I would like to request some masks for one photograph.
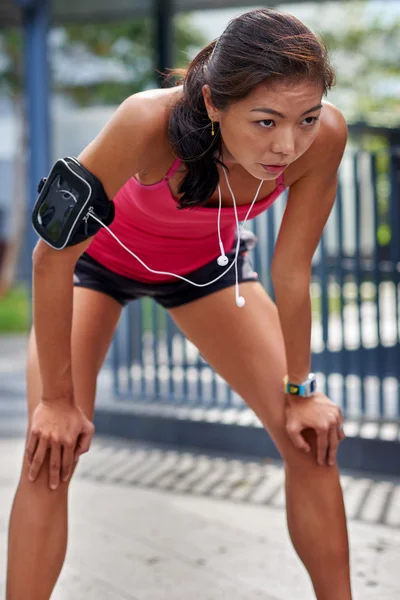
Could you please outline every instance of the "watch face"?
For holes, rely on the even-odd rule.
[[[287,392],[294,395],[298,395],[300,390],[300,387],[296,385],[292,384],[290,384],[289,387],[289,392]]]

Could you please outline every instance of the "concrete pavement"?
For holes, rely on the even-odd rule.
[[[307,575],[292,547],[286,530],[282,470],[279,464],[240,460],[230,456],[204,455],[189,449],[150,446],[127,441],[96,438],[89,453],[81,459],[71,490],[70,508],[71,532],[66,564],[53,596],[53,600],[219,600],[225,598],[231,600],[310,600],[314,598]],[[349,523],[354,593],[356,600],[398,600],[400,596],[400,479],[345,472],[342,477]],[[0,344],[0,447],[0,597],[4,597],[6,542],[9,513],[18,475],[23,448],[25,421],[23,372],[24,348],[20,343]],[[102,387],[107,387],[108,375],[106,371],[102,376]]]

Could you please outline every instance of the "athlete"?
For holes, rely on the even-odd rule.
[[[33,327],[29,344],[27,375],[29,421],[23,467],[12,510],[9,534],[7,600],[49,600],[62,567],[67,543],[67,502],[69,483],[80,455],[88,451],[94,431],[93,417],[97,377],[111,341],[124,304],[147,295],[166,308],[180,330],[257,415],[278,448],[285,465],[287,520],[292,543],[310,576],[318,600],[351,600],[347,527],[336,453],[344,437],[341,409],[317,388],[311,365],[310,341],[311,321],[310,284],[311,262],[336,196],[338,170],[346,144],[347,127],[339,110],[323,99],[335,80],[324,44],[294,16],[267,8],[245,13],[231,21],[222,35],[194,57],[180,85],[136,94],[124,101],[98,136],[76,157],[58,160],[41,189],[32,220],[41,237],[33,253]],[[267,210],[285,189],[289,190],[271,267],[276,303],[265,292],[249,262],[247,252],[252,241],[241,224]],[[50,209],[65,201],[68,210],[57,209],[55,220]]]

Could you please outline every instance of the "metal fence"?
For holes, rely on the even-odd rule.
[[[400,186],[400,148],[373,154],[359,151],[346,153],[339,172],[339,184],[336,202],[313,260],[311,292],[313,315],[312,339],[313,369],[317,373],[320,385],[342,408],[347,417],[364,420],[398,422],[400,415],[399,392],[400,352],[399,337],[399,278],[400,256],[399,216]],[[146,405],[197,408],[244,411],[245,404],[206,363],[192,344],[184,338],[166,312],[148,298],[130,304],[124,311],[113,344],[114,389],[117,399]],[[275,241],[287,198],[284,194],[269,210],[247,225],[258,236],[258,244],[251,256],[254,267],[267,291],[274,296],[269,274]]]

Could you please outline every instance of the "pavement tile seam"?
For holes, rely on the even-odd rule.
[[[79,477],[72,488],[71,507],[72,522],[71,545],[64,574],[53,600],[134,600],[184,600],[195,597],[204,600],[246,600],[250,597],[259,600],[309,600],[312,596],[307,577],[289,544],[284,527],[284,512],[249,503],[215,502],[214,496],[200,497],[167,493],[163,490],[116,485],[112,482],[92,480],[86,477]],[[397,578],[400,547],[400,536],[397,530],[353,522],[350,526],[353,543],[355,598],[366,600],[397,600],[400,596],[400,583]],[[0,559],[3,565],[5,558],[5,515],[11,502],[17,464],[24,440],[6,441],[0,440],[0,452],[8,455],[9,461],[1,463],[1,474],[7,481],[2,506]],[[123,444],[97,440],[93,444],[92,462],[97,451],[106,453],[111,466],[118,451],[118,459],[124,460]],[[180,468],[185,472],[197,460],[188,452],[182,457],[171,449],[167,453],[153,448],[154,456],[167,456],[174,465],[178,455]],[[275,465],[262,466],[279,480],[281,470]],[[246,473],[257,478],[259,465],[248,464]],[[205,466],[210,469],[217,458],[202,456]],[[150,453],[150,448],[142,447],[139,462]],[[242,474],[243,465],[237,460],[234,466]],[[218,466],[223,469],[226,460],[219,457]],[[5,586],[0,576],[0,596]]]
[[[95,442],[89,454],[81,459],[81,463],[76,476],[98,482],[140,487],[168,492],[212,497],[216,499],[269,506],[276,508],[285,508],[283,467],[275,463],[243,462],[235,459],[211,456],[173,449],[130,447],[121,448],[120,443],[111,441]],[[392,527],[396,529],[400,529],[400,480],[384,481],[361,474],[342,474],[342,483],[348,516],[351,520]]]

